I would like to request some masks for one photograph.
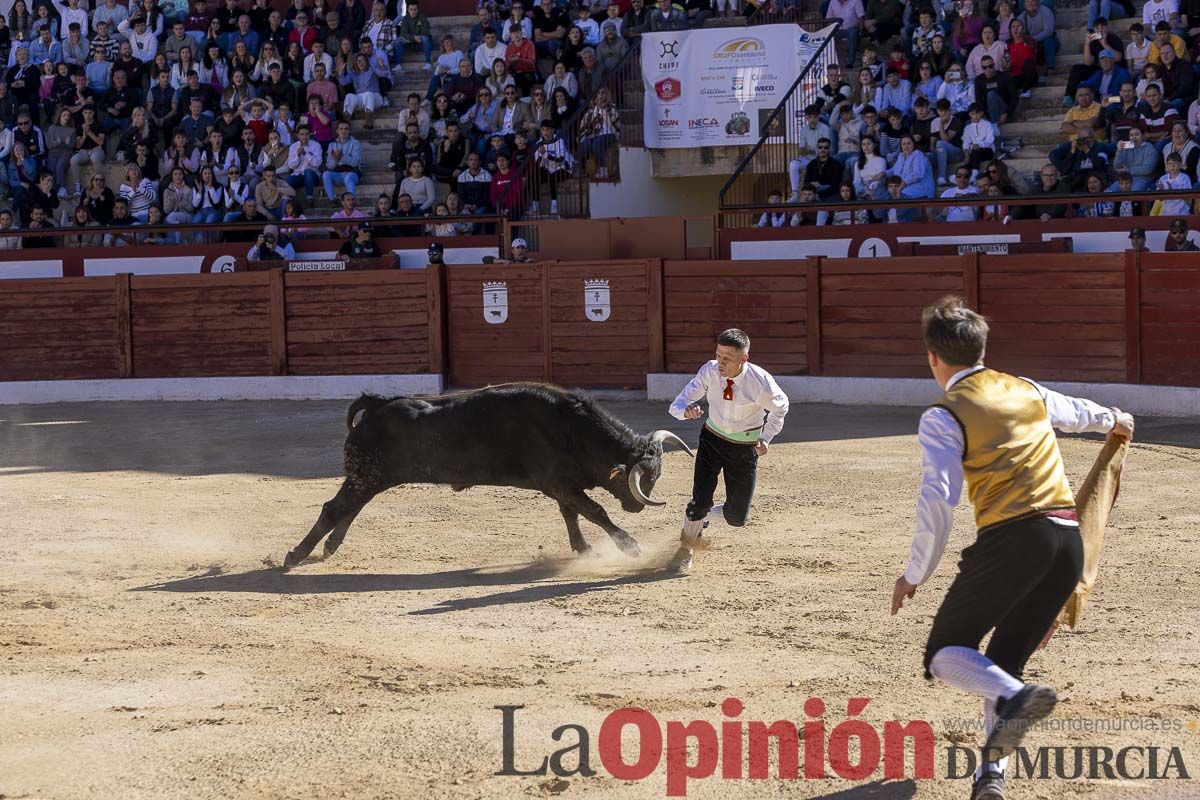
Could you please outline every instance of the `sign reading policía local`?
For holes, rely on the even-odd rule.
[[[661,148],[755,144],[768,116],[784,97],[799,74],[833,30],[832,26],[818,32],[805,32],[792,23],[741,28],[704,28],[692,31],[643,33],[641,55],[646,94],[644,117],[646,147]],[[825,78],[825,62],[837,59],[833,46],[823,49],[821,63],[815,64],[801,88],[806,97],[795,106],[801,109],[815,98],[817,90]]]

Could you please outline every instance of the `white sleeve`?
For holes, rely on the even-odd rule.
[[[964,444],[962,432],[957,422],[949,412],[940,408],[930,408],[922,415],[919,427],[919,440],[923,456],[923,476],[917,504],[915,532],[910,550],[910,560],[903,577],[911,584],[919,585],[925,582],[934,572],[948,541],[952,525],[953,511],[960,498],[963,481],[962,456]]]
[[[769,443],[782,429],[785,417],[789,409],[789,399],[774,379],[768,376],[767,383],[758,399],[758,403],[768,414],[761,436],[762,441]]]
[[[672,403],[668,412],[677,419],[684,419],[684,413],[689,406],[697,402],[706,395],[707,387],[704,376],[707,367],[703,367],[697,374],[682,390]]]
[[[1106,433],[1112,429],[1116,421],[1115,416],[1111,410],[1087,399],[1071,397],[1048,389],[1034,382],[1030,381],[1043,397],[1051,424],[1056,428],[1069,433],[1098,432]]]

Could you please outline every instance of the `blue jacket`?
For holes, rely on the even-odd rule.
[[[1132,80],[1129,73],[1123,66],[1114,65],[1106,92],[1102,93],[1100,87],[1104,76],[1102,71],[1098,70],[1090,77],[1078,84],[1092,89],[1096,102],[1104,103],[1108,97],[1118,96],[1121,83]]]

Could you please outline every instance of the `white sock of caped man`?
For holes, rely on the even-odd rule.
[[[948,646],[940,649],[931,659],[930,672],[936,677],[952,686],[982,697],[993,705],[997,698],[1008,698],[1020,691],[1024,684],[1001,668],[985,655],[972,648],[960,646]]]

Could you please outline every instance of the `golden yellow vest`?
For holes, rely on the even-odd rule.
[[[1033,384],[1020,378],[986,368],[969,375],[952,385],[935,405],[950,412],[961,427],[964,437],[963,467],[979,533],[998,525],[1049,511],[1074,508],[1074,498],[1068,482],[1054,432],[1043,399]]]

